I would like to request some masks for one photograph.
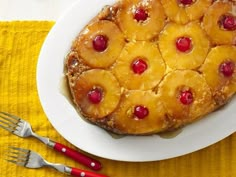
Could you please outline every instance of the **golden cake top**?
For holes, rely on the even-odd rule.
[[[90,21],[79,34],[73,43],[66,61],[68,83],[76,106],[85,118],[101,127],[116,133],[137,135],[144,134],[151,134],[174,129],[196,120],[213,111],[224,104],[236,93],[236,49],[235,44],[236,40],[236,18],[234,1],[188,0],[120,0],[113,5],[104,7],[99,14]]]

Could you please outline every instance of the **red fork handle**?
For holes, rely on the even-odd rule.
[[[94,170],[100,170],[102,167],[101,163],[98,161],[79,152],[64,145],[56,142],[52,142],[50,143],[54,150],[55,150],[62,153],[63,154],[69,157],[86,166]]]
[[[71,168],[71,170],[70,174],[74,176],[83,177],[108,177],[108,176],[101,174],[96,173],[88,171],[75,168]]]

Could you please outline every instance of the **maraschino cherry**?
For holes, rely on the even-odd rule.
[[[143,59],[139,58],[137,59],[134,61],[133,60],[132,66],[133,72],[137,74],[141,74],[147,70],[148,66],[147,64]]]
[[[193,2],[193,0],[179,0],[179,3],[185,6],[187,5],[191,5]]]
[[[178,39],[177,37],[176,43],[176,47],[179,51],[183,52],[187,52],[187,51],[191,50],[192,46],[192,40],[188,37],[179,37]]]
[[[134,108],[134,112],[135,118],[140,119],[144,119],[147,115],[148,117],[149,112],[148,108],[144,107],[146,106],[139,105]]]
[[[134,13],[134,19],[136,19],[139,23],[139,21],[143,21],[147,20],[148,16],[148,13],[144,10],[146,9],[141,8],[137,8]]]
[[[187,105],[189,105],[193,102],[194,98],[193,100],[193,95],[191,91],[189,90],[185,90],[187,91],[181,91],[179,99],[182,104]]]
[[[97,35],[93,40],[93,47],[96,51],[101,52],[105,51],[107,47],[108,39],[106,36],[102,35]]]
[[[235,17],[231,15],[225,15],[222,19],[222,25],[224,29],[231,31],[236,29],[236,17]]]
[[[90,90],[87,95],[90,102],[94,104],[97,104],[101,102],[103,94],[102,96],[102,90],[98,88],[94,88]]]
[[[235,68],[235,63],[231,61],[226,61],[222,63],[221,64],[219,67],[219,71],[226,77],[231,77],[233,75]]]

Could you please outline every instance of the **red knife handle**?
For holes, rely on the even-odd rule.
[[[83,177],[108,177],[108,176],[101,174],[96,173],[88,171],[75,168],[71,168],[71,170],[70,174],[74,176]]]
[[[96,160],[81,153],[66,146],[56,142],[53,142],[53,146],[52,144],[53,149],[54,149],[59,152],[60,152],[84,165],[94,170],[100,170],[102,167],[101,163]]]

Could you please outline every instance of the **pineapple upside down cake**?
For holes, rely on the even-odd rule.
[[[84,28],[78,35],[74,41],[65,62],[68,83],[74,103],[83,117],[102,128],[118,134],[143,135],[173,130],[192,122],[217,109],[228,102],[232,98],[236,91],[236,2],[232,0],[135,0],[121,0],[110,6],[105,6]]]

